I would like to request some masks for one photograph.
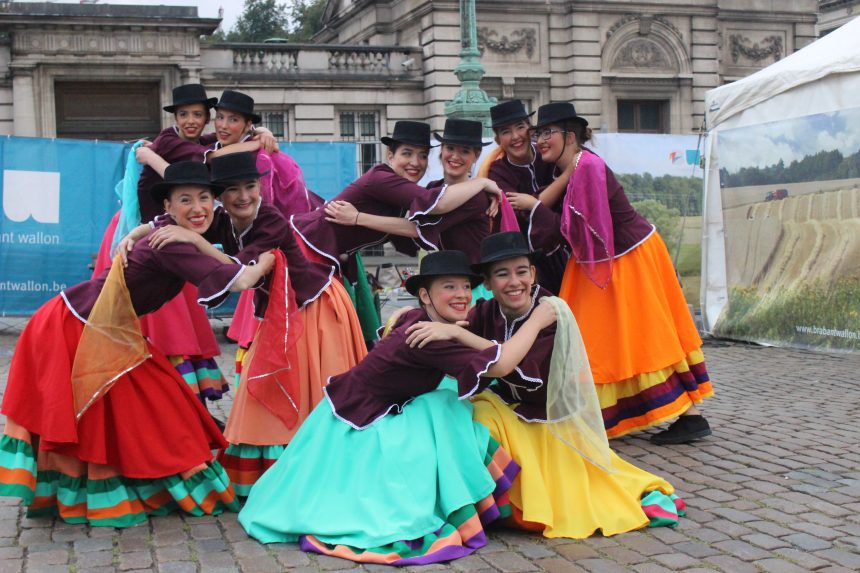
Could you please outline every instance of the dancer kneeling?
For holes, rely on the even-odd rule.
[[[542,331],[526,357],[511,374],[501,377],[486,391],[472,398],[475,420],[489,428],[491,434],[522,468],[509,493],[515,526],[541,532],[547,537],[585,538],[598,531],[608,536],[650,526],[675,525],[685,506],[668,482],[621,459],[609,448],[584,346],[572,314],[562,300],[554,297],[558,322]],[[469,332],[452,325],[421,325],[413,334],[413,343],[452,339],[468,344],[476,336],[505,340],[516,334],[534,311],[539,298],[552,295],[536,283],[532,256],[521,233],[501,233],[489,237],[482,243],[480,264],[472,266],[484,274],[485,284],[493,293],[493,300],[479,301],[469,316]]]
[[[238,519],[250,535],[265,543],[299,540],[303,549],[363,562],[405,565],[446,561],[468,555],[486,543],[482,525],[508,512],[506,492],[518,468],[491,437],[485,427],[472,421],[472,407],[466,398],[485,387],[491,378],[508,374],[525,355],[539,331],[555,322],[553,308],[540,304],[516,334],[504,344],[487,341],[481,351],[448,340],[413,349],[407,342],[407,328],[420,321],[451,323],[465,319],[471,300],[471,288],[481,280],[469,267],[464,252],[444,251],[427,255],[421,262],[421,272],[408,280],[406,288],[421,299],[423,308],[404,313],[398,325],[355,367],[330,379],[325,400],[314,409],[282,456],[256,483]],[[434,390],[446,373],[457,381],[457,391]]]
[[[178,243],[157,251],[141,240],[128,255],[128,267],[124,270],[119,258],[98,277],[66,289],[37,310],[20,337],[12,361],[1,412],[8,417],[0,446],[0,495],[19,495],[29,507],[28,516],[57,515],[66,522],[119,527],[129,526],[178,508],[195,515],[220,513],[224,509],[239,509],[233,489],[222,467],[212,459],[211,448],[223,448],[227,444],[198,398],[162,352],[142,337],[138,316],[152,312],[178,294],[187,280],[199,287],[198,303],[216,307],[230,292],[255,286],[273,265],[273,255],[261,256],[256,267],[222,263],[197,251],[192,245]],[[151,190],[179,226],[202,233],[211,225],[215,194],[205,164],[181,161],[167,168],[164,181]]]

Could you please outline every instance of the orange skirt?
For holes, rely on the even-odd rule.
[[[674,418],[713,393],[701,350],[702,343],[685,300],[670,257],[662,239],[656,231],[640,245],[614,261],[611,281],[605,289],[596,287],[573,258],[568,262],[559,296],[568,302],[581,330],[594,377],[608,435],[615,437],[653,426]]]
[[[302,394],[299,401],[299,423],[292,429],[286,428],[282,422],[249,394],[243,377],[236,394],[224,434],[227,441],[233,444],[247,444],[260,446],[288,444],[301,423],[323,397],[323,388],[327,383],[329,377],[344,372],[359,362],[367,353],[360,326],[350,299],[342,284],[337,281],[333,281],[317,300],[310,303],[301,311],[304,329],[297,343]],[[245,360],[245,364],[252,359],[256,348],[252,345]]]

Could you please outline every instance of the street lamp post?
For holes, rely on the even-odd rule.
[[[480,50],[478,49],[476,23],[475,0],[460,0],[460,30],[461,36],[460,63],[454,68],[454,73],[458,78],[461,84],[461,88],[452,100],[445,103],[445,116],[481,121],[484,126],[485,135],[490,135],[489,109],[497,103],[496,98],[488,96],[486,92],[480,88],[480,81],[485,74],[485,70],[480,62]]]

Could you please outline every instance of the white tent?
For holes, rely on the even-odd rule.
[[[701,294],[705,330],[711,331],[728,299],[728,289],[723,215],[723,201],[719,177],[720,161],[717,151],[721,132],[732,129],[747,128],[772,122],[860,107],[860,18],[857,18],[799,51],[739,81],[716,88],[706,93],[706,118],[708,133],[705,149],[706,164],[703,230],[703,277]]]

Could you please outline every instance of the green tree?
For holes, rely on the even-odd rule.
[[[292,41],[298,43],[309,42],[316,33],[322,28],[323,24],[322,20],[326,2],[325,0],[293,0],[290,10],[290,19],[292,24],[288,38]]]
[[[678,209],[666,207],[663,203],[654,199],[645,199],[647,200],[637,201],[631,203],[635,210],[642,215],[655,226],[666,244],[669,251],[673,256],[679,239],[678,232],[678,226],[680,222],[680,213]]]
[[[282,38],[288,36],[289,21],[286,4],[279,3],[275,0],[245,0],[243,12],[238,18],[235,26],[226,36],[227,40],[237,42],[261,42],[266,39],[278,37]]]

